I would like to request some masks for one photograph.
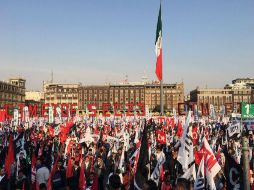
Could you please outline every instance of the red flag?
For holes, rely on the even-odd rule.
[[[66,178],[72,177],[73,175],[72,163],[72,159],[70,158],[69,158],[66,171]]]
[[[60,126],[60,132],[61,130],[60,135],[60,139],[61,143],[64,143],[67,137],[67,135],[69,132],[71,128],[74,124],[73,121],[70,121],[66,123],[65,128],[64,126]]]
[[[195,163],[198,165],[200,165],[200,163],[204,155],[203,152],[197,151],[194,152],[195,159]]]
[[[157,61],[156,62],[156,74],[159,81],[163,80],[162,79],[162,28],[161,11],[161,5],[160,7],[159,14],[158,18],[156,34],[156,38],[155,45]]]
[[[159,142],[161,144],[166,144],[166,135],[162,130],[158,130],[157,133],[157,142]]]
[[[183,132],[183,128],[180,121],[178,121],[177,134],[176,134],[179,138],[182,137]]]
[[[6,119],[6,113],[5,109],[1,109],[0,112],[0,122],[4,122]]]
[[[79,186],[80,190],[85,190],[86,188],[86,182],[85,171],[84,162],[83,160],[81,166],[80,171],[79,182]]]
[[[168,129],[174,128],[174,118],[166,118],[166,122]]]
[[[9,142],[8,152],[6,157],[5,160],[5,170],[7,174],[8,180],[11,176],[11,165],[13,164],[14,160],[14,152],[13,141],[13,137],[14,136],[10,135]]]
[[[50,126],[48,126],[48,132],[49,136],[54,137],[54,129]]]
[[[38,157],[40,157],[42,155],[43,151],[44,145],[41,144],[38,152]]]
[[[47,185],[47,190],[52,190],[52,182],[51,184],[52,175],[53,177],[55,173],[57,168],[57,164],[59,159],[59,156],[58,156],[54,164],[50,174],[49,177]]]
[[[199,137],[197,130],[197,127],[194,127],[193,126],[192,131],[193,145],[196,145],[198,143]]]
[[[164,176],[165,172],[164,174],[164,168],[162,164],[160,176],[161,181],[164,181]]]
[[[73,143],[71,139],[68,144],[65,146],[67,146],[66,153],[68,156],[71,152],[71,150]]]

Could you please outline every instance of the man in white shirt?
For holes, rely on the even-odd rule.
[[[49,169],[43,164],[41,160],[37,160],[37,169],[36,176],[36,180],[38,184],[38,185],[43,184],[41,183],[47,184],[47,183],[49,176]]]

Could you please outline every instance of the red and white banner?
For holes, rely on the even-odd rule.
[[[157,132],[157,142],[161,144],[166,144],[166,135],[163,131],[159,130]]]
[[[0,112],[0,122],[4,122],[6,119],[6,113],[5,109],[1,109]]]

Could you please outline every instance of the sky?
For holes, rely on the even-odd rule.
[[[72,83],[79,82],[85,85],[122,82],[128,76],[129,81],[141,81],[141,77],[146,74],[150,80],[156,80],[155,69],[156,62],[155,47],[155,38],[160,0],[44,0],[0,0],[0,80],[6,80],[10,77],[17,76],[23,77],[27,80],[26,84],[27,90],[42,90],[42,81],[51,80],[51,72],[53,70],[54,82]],[[162,0],[162,17],[163,77],[164,83],[184,82],[185,94],[197,87],[222,88],[236,78],[243,77],[254,77],[254,0]]]

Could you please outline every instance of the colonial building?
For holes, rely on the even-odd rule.
[[[225,87],[225,89],[229,89],[232,91],[233,99],[232,101],[234,105],[238,104],[242,102],[251,103],[252,101],[252,93],[254,85],[254,79],[246,78],[240,78],[232,81],[232,84],[227,84]]]
[[[26,91],[25,94],[25,100],[29,100],[40,101],[43,99],[44,99],[44,93],[40,91]]]
[[[109,95],[109,86],[98,86],[94,85],[96,86],[80,86],[78,90],[78,106],[79,110],[83,110],[86,109],[87,105],[90,104],[96,104],[101,111],[102,107],[103,102],[104,103],[108,103],[110,102]]]
[[[225,89],[208,89],[206,88],[202,89],[198,88],[190,92],[190,102],[193,102],[197,104],[199,110],[201,109],[202,105],[209,105],[207,106],[213,105],[218,113],[222,106],[226,106],[227,113],[231,113],[234,110],[240,113],[240,106],[241,102],[252,103],[254,103],[254,79],[248,78],[240,78],[232,81],[232,84],[228,84],[223,88]]]
[[[166,111],[172,111],[174,107],[176,110],[178,107],[178,103],[183,103],[184,101],[184,84],[182,83],[177,83],[175,84],[163,84],[163,94],[164,106]],[[155,107],[160,105],[160,85],[158,84],[149,84],[145,85],[145,105],[147,105],[151,110],[155,109]]]
[[[36,105],[37,111],[37,115],[40,115],[42,103],[43,104],[45,103],[44,94],[43,92],[39,91],[26,91],[25,94],[25,102],[26,106],[33,105],[33,106]]]
[[[134,83],[124,83],[122,84],[111,85],[91,86],[80,86],[78,92],[79,90],[79,102],[78,106],[79,110],[85,110],[88,104],[95,104],[97,109],[98,110],[102,110],[102,103],[109,103],[113,106],[113,103],[118,103],[122,105],[122,109],[126,109],[123,106],[129,103],[136,104],[141,103],[147,106],[151,110],[160,105],[160,84]],[[167,111],[172,111],[173,107],[177,109],[178,103],[184,102],[184,89],[183,82],[179,84],[165,84],[163,89],[164,93],[164,105]]]
[[[190,102],[196,103],[197,105],[198,110],[202,110],[203,105],[204,106],[208,106],[208,107],[212,104],[217,112],[218,112],[223,104],[224,106],[230,103],[232,103],[232,91],[229,89],[215,89],[209,88],[211,89],[203,88],[198,88],[190,92]]]
[[[44,83],[43,86],[44,91],[44,95],[45,103],[48,104],[78,104],[78,89],[80,86],[80,84],[69,84],[51,83]]]
[[[25,86],[26,80],[22,78],[16,77],[18,78],[10,78],[8,82],[0,81],[0,108],[4,108],[4,105],[7,104],[13,104],[13,106],[17,106],[19,104],[25,103]]]

